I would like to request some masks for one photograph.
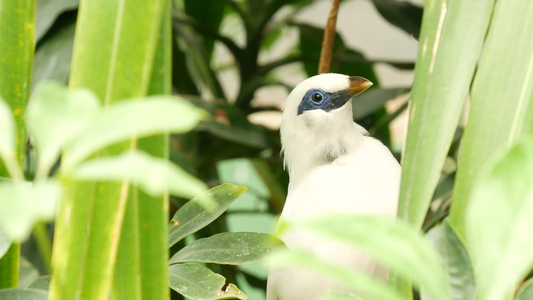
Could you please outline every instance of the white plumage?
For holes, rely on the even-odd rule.
[[[351,98],[365,90],[372,84],[365,79],[338,74],[323,74],[309,78],[298,85],[290,94],[285,105],[281,129],[281,138],[285,162],[290,178],[288,194],[280,219],[293,221],[336,213],[368,214],[394,217],[396,215],[401,169],[399,165],[387,147],[377,140],[369,136],[365,129],[353,122]],[[329,290],[345,290],[343,288],[313,272],[294,268],[279,268],[270,270],[267,291],[267,300],[307,300],[318,299]],[[304,232],[290,231],[280,237],[290,249],[310,250],[326,260],[346,266],[352,266],[381,278],[387,278],[387,272],[352,247]]]

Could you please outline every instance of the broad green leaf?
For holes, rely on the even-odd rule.
[[[389,22],[393,25],[403,30],[418,39],[422,20],[422,8],[408,2],[392,0],[371,0],[379,13]]]
[[[36,221],[42,220],[46,221],[54,218],[60,197],[61,191],[60,185],[54,180],[51,179],[47,181],[38,181],[33,183],[27,182],[5,183],[0,183],[0,207],[3,207],[0,211],[0,226],[8,238],[17,241],[22,241],[27,238]]]
[[[481,171],[475,182],[470,201],[467,208],[465,224],[466,238],[472,257],[478,288],[478,299],[484,299],[489,300],[504,299],[513,293],[518,284],[526,276],[533,266],[533,241],[530,234],[533,222],[533,186],[530,181],[533,176],[533,139],[528,138],[512,148],[505,155],[490,163]]]
[[[45,276],[41,276],[34,280],[28,287],[28,288],[33,289],[37,289],[41,290],[48,291],[51,277],[51,275],[43,275]]]
[[[530,279],[523,284],[522,285],[518,291],[515,300],[529,300],[533,299],[533,279]]]
[[[100,104],[94,93],[86,89],[77,89],[69,90],[61,84],[54,82],[43,82],[35,91],[26,112],[26,119],[29,132],[34,140],[37,156],[37,165],[36,178],[41,179],[47,177],[51,168],[57,161],[61,151],[66,142],[80,132],[80,130],[100,111]]]
[[[467,124],[461,145],[456,185],[450,215],[450,223],[459,234],[464,237],[465,212],[475,179],[486,161],[501,149],[508,148],[525,134],[533,132],[533,126],[525,127],[533,111],[533,39],[523,38],[532,34],[533,22],[533,1],[496,1],[490,28],[472,87],[471,99]]]
[[[130,186],[129,197],[125,212],[115,267],[113,276],[112,299],[119,299],[137,300],[146,299],[168,299],[169,295],[168,284],[168,266],[167,227],[169,212],[169,197],[168,193],[155,197],[149,195],[141,190],[139,186]],[[170,94],[172,90],[171,75],[171,16],[170,1],[166,0],[166,7],[164,11],[151,78],[149,89],[149,95],[161,95]],[[168,158],[168,135],[164,134],[137,139],[137,149],[144,151],[154,157]]]
[[[72,57],[75,27],[75,20],[70,21],[57,29],[52,30],[39,44],[39,46],[36,50],[34,61],[32,79],[32,89],[35,89],[38,84],[45,80],[54,80],[66,84],[69,76]],[[37,1],[41,4],[41,0]]]
[[[176,196],[189,198],[200,195],[206,191],[207,187],[203,182],[182,170],[179,166],[173,164],[166,159],[153,157],[141,151],[133,150],[115,157],[102,157],[93,159],[83,163],[75,169],[72,175],[76,178],[84,180],[117,181],[126,181],[133,184],[138,185],[151,196],[160,196],[167,192]],[[205,205],[215,205],[206,194],[199,198],[205,210]]]
[[[291,250],[292,251],[277,251],[273,253],[270,258],[271,262],[271,267],[290,267],[292,266],[304,268],[332,279],[364,295],[366,299],[385,300],[408,300],[408,297],[403,297],[395,291],[392,287],[362,271],[335,264],[322,260],[308,252]]]
[[[292,228],[308,230],[326,237],[353,245],[392,271],[405,278],[414,281],[417,286],[423,289],[434,299],[449,300],[447,285],[447,277],[441,260],[437,253],[424,239],[418,231],[406,223],[391,219],[374,216],[331,215],[299,223],[289,224],[288,231]]]
[[[63,164],[67,169],[75,165],[96,151],[121,141],[136,137],[140,137],[164,132],[183,133],[194,128],[203,116],[203,111],[180,98],[168,96],[153,96],[143,100],[123,101],[107,106],[90,122],[84,128],[69,144],[64,157]]]
[[[450,300],[475,300],[476,294],[476,288],[474,276],[469,256],[462,242],[449,225],[447,220],[430,230],[427,234],[427,238],[430,242],[440,254],[443,259],[448,276],[448,280],[450,287]],[[423,293],[420,299],[432,299]]]
[[[402,172],[398,216],[416,227],[421,227],[440,176],[442,168],[455,132],[471,82],[491,16],[494,0],[476,0],[466,1],[446,0],[442,1],[428,0],[425,6],[417,60],[409,110],[409,122],[402,160]]]
[[[30,289],[14,288],[12,289],[6,289],[0,290],[0,299],[5,300],[48,300],[48,292],[38,289]]]
[[[35,27],[35,32],[36,40],[39,41],[51,27],[59,15],[64,12],[70,10],[76,9],[79,4],[79,0],[38,0],[37,3],[37,9]]]
[[[225,211],[229,208],[229,206],[247,190],[247,188],[243,186],[237,186],[226,183],[213,188],[208,191],[208,193],[212,198],[216,204],[216,209],[213,211],[206,211],[203,205],[196,199],[192,199],[180,208],[173,217],[168,226],[168,247],[172,246],[187,236],[199,230],[209,224],[221,215]]]
[[[197,262],[238,265],[243,264],[247,264],[261,261],[275,248],[284,245],[278,238],[268,234],[251,232],[223,232],[209,237],[196,240],[179,251],[169,260],[169,264],[184,262]]]
[[[177,264],[169,266],[169,287],[186,297],[197,300],[220,299],[247,299],[246,295],[234,285],[230,283],[225,290],[221,290],[225,285],[225,278],[205,267],[197,264]]]

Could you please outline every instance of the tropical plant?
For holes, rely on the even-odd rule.
[[[419,50],[410,102],[408,134],[402,159],[403,170],[398,217],[410,224],[353,216],[336,216],[288,226],[285,230],[302,226],[317,233],[354,244],[393,271],[389,286],[371,280],[364,288],[350,280],[363,275],[341,268],[326,267],[315,258],[288,254],[282,256],[291,263],[317,269],[356,287],[373,299],[413,299],[411,281],[420,292],[421,299],[524,299],[531,293],[530,272],[533,266],[533,256],[528,250],[532,240],[526,233],[531,226],[531,164],[533,153],[531,131],[533,88],[531,81],[533,40],[524,37],[531,34],[531,23],[523,21],[533,16],[533,4],[490,1],[429,1],[425,3]],[[463,138],[459,138],[463,128],[457,128],[466,98],[470,101]],[[430,249],[421,239],[420,227],[428,231],[427,238],[435,247]],[[446,185],[453,185],[453,199],[441,191]],[[347,295],[333,295],[329,298],[347,299]]]

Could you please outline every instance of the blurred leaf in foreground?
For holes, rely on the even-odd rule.
[[[465,220],[467,240],[472,257],[478,288],[478,299],[504,299],[512,294],[520,282],[528,273],[533,265],[533,240],[530,233],[533,226],[533,186],[531,182],[533,175],[533,139],[529,137],[516,145],[502,156],[486,165],[475,182]]]

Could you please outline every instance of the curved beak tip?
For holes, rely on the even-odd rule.
[[[358,76],[351,76],[353,77],[349,77],[350,85],[348,89],[345,90],[353,96],[355,96],[363,92],[372,86],[373,84],[372,82],[362,77]]]

